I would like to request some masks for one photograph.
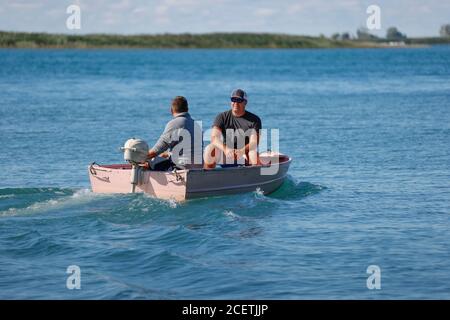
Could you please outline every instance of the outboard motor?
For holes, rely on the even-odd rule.
[[[131,184],[131,193],[135,193],[135,188],[140,182],[140,177],[142,173],[142,169],[139,165],[146,162],[149,148],[147,143],[143,140],[139,139],[132,138],[132,139],[127,140],[124,146],[120,148],[124,153],[124,159],[132,165],[130,180]]]

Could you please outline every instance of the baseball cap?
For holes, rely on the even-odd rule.
[[[236,89],[231,93],[231,97],[235,97],[239,98],[244,99],[247,101],[248,100],[247,95],[245,91],[241,89]]]

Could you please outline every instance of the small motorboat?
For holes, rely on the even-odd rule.
[[[286,178],[289,167],[292,160],[289,156],[283,154],[270,152],[260,154],[260,159],[263,165],[230,167],[210,169],[175,169],[171,171],[163,171],[145,170],[139,164],[144,162],[148,148],[144,145],[142,155],[136,159],[136,152],[140,148],[129,147],[129,139],[122,149],[125,153],[125,159],[130,163],[103,165],[93,163],[88,168],[92,191],[96,193],[145,193],[156,198],[180,201],[193,198],[216,196],[249,192],[259,190],[265,194],[269,194],[279,188]]]

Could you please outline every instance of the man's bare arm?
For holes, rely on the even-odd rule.
[[[239,149],[235,150],[235,155],[236,153],[237,158],[239,158],[245,154],[247,154],[251,151],[249,150],[257,150],[257,148],[259,144],[259,133],[255,132],[251,134],[249,138],[249,143],[245,145],[242,149]]]
[[[211,137],[211,142],[217,149],[221,151],[228,157],[232,157],[234,152],[234,150],[227,147],[223,142],[221,129],[219,127],[215,126],[212,128]]]
[[[215,147],[223,152],[225,152],[225,150],[226,146],[224,144],[222,140],[222,134],[220,128],[219,128],[215,126],[212,128],[211,135],[211,142]]]

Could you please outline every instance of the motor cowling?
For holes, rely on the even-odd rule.
[[[125,160],[133,164],[139,164],[147,162],[147,157],[149,149],[148,144],[144,140],[132,138],[126,141],[125,145],[121,149],[124,153],[124,160]]]

